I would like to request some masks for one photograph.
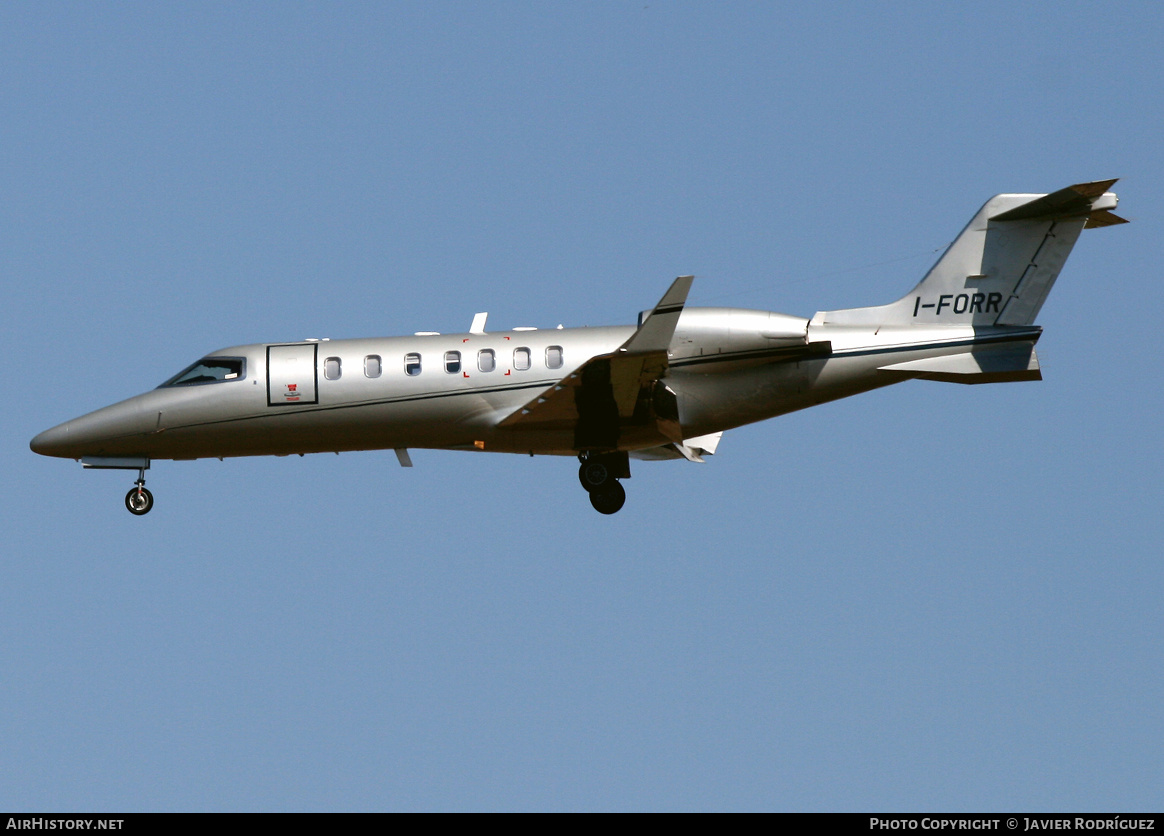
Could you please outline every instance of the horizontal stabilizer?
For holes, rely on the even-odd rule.
[[[1097,228],[1127,223],[1130,222],[1126,219],[1118,216],[1108,210],[1099,210],[1091,213],[1088,218],[1085,228]]]
[[[1116,179],[1107,180],[1073,185],[1050,194],[1044,195],[1007,211],[991,216],[990,221],[1047,220],[1104,212],[1110,215],[1110,210],[1115,208],[1117,202],[1115,194],[1108,194],[1106,190],[1118,180]],[[1115,222],[1126,222],[1123,218]]]
[[[970,384],[1038,380],[1042,379],[1039,363],[1032,343],[994,348],[984,347],[961,353],[912,361],[881,367],[879,371],[907,378],[913,378]]]

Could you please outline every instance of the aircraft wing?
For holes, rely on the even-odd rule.
[[[573,430],[577,449],[616,449],[621,428],[628,424],[646,424],[652,422],[652,397],[655,384],[668,369],[668,349],[693,280],[691,275],[676,279],[659,302],[626,342],[613,352],[594,357],[501,421],[498,427],[521,430]],[[670,422],[659,421],[659,425],[669,437]],[[679,431],[676,423],[673,432]]]

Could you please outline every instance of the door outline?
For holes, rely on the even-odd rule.
[[[318,343],[300,344],[287,345],[267,345],[267,384],[268,406],[276,407],[318,404]],[[295,388],[305,382],[301,380],[289,380],[287,375],[283,372],[280,361],[287,358],[296,359],[310,354],[311,376],[311,398],[303,398],[296,400],[288,400],[288,387]],[[273,373],[273,363],[281,366]]]

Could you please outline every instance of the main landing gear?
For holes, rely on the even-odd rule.
[[[602,454],[584,452],[578,455],[580,460],[579,480],[583,487],[589,494],[590,501],[595,510],[605,515],[614,514],[622,508],[626,499],[625,490],[617,480],[630,477],[628,456],[625,452]]]
[[[135,486],[125,496],[125,506],[132,514],[140,516],[146,514],[152,509],[154,501],[152,494],[145,486],[145,468],[140,468],[139,477],[135,482]]]

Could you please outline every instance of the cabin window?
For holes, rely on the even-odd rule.
[[[478,352],[478,367],[481,372],[492,372],[496,366],[495,352],[490,349],[485,349]]]
[[[244,378],[245,362],[243,358],[222,358],[212,357],[201,359],[158,387],[182,386],[226,381]]]
[[[382,372],[382,358],[377,355],[370,355],[365,357],[364,364],[364,371],[367,378],[377,378],[381,376]]]
[[[550,369],[560,369],[563,365],[563,350],[561,346],[548,346],[545,353],[546,366]]]
[[[339,357],[328,357],[324,362],[324,375],[327,380],[336,380],[340,379],[342,373],[341,360]]]
[[[417,353],[405,354],[405,370],[407,375],[412,376],[420,375],[421,369],[421,355]]]
[[[529,348],[525,347],[519,347],[514,350],[513,362],[513,366],[515,370],[523,371],[531,368],[531,353]]]
[[[461,372],[461,355],[459,351],[447,351],[444,356],[444,363],[445,371],[450,374],[455,374]]]

